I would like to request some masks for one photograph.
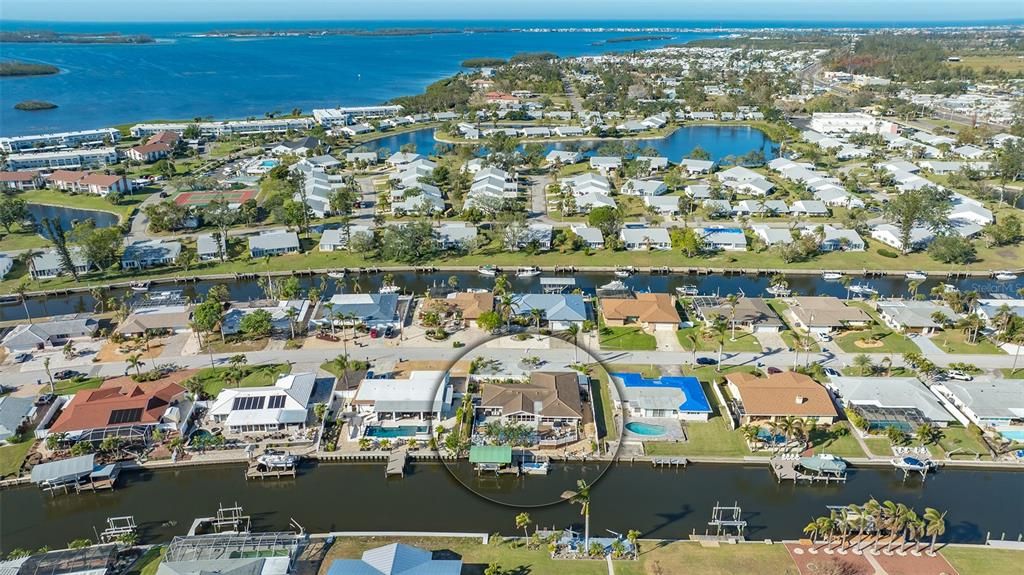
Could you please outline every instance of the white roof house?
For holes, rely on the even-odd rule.
[[[902,251],[906,250],[911,251],[921,249],[928,245],[935,237],[934,233],[927,228],[919,227],[912,228],[909,240],[910,246],[905,248],[902,241],[900,229],[892,224],[879,224],[871,229],[870,233],[871,237],[889,246]]]
[[[684,170],[690,174],[707,174],[714,170],[714,162],[709,160],[703,160],[697,159],[685,158],[680,161],[680,165]]]
[[[442,418],[446,413],[451,401],[452,389],[447,371],[412,371],[407,379],[377,378],[365,379],[361,382],[352,402],[361,414],[376,414],[379,421],[385,413],[390,419],[396,419],[403,415],[415,414],[420,418]]]
[[[799,200],[794,202],[790,208],[790,214],[802,214],[808,216],[824,216],[828,215],[829,211],[825,203],[819,200]]]
[[[1024,430],[1024,388],[1019,380],[997,379],[989,381],[960,382],[952,380],[943,382],[932,388],[948,400],[975,424],[982,428],[994,428],[998,431],[1011,425]]]
[[[599,192],[607,194],[611,192],[611,185],[609,181],[605,176],[591,172],[587,172],[573,177],[564,179],[562,182],[563,189],[570,190],[576,195],[583,195],[588,193]]]
[[[645,206],[654,210],[660,214],[665,215],[676,215],[680,213],[679,196],[644,196],[643,201]]]
[[[304,427],[309,417],[309,408],[315,387],[316,373],[298,373],[280,376],[272,386],[227,388],[220,392],[209,409],[209,415],[215,422],[225,425],[232,433],[245,433],[257,431],[273,431],[294,427]]]
[[[747,247],[747,243],[745,235],[741,229],[737,228],[713,227],[696,228],[696,231],[701,238],[705,245],[713,249],[729,251],[746,251]]]
[[[759,223],[750,226],[753,231],[766,245],[771,246],[782,244],[788,244],[793,242],[794,240],[791,230],[787,228],[772,227],[767,224]]]
[[[603,234],[600,229],[580,224],[573,224],[570,229],[584,241],[587,246],[594,249],[601,249],[605,247],[605,244]]]
[[[870,422],[873,418],[870,414],[876,414],[875,421],[885,421],[888,416],[886,412],[892,410],[915,413],[918,418],[943,426],[954,421],[954,417],[944,409],[936,397],[915,377],[831,377],[828,387],[834,391],[843,405],[856,407],[865,411]]]
[[[667,187],[663,181],[657,180],[628,179],[621,189],[621,193],[628,195],[643,196],[656,196],[661,195],[667,192]]]
[[[252,257],[258,257],[278,255],[287,253],[298,252],[300,248],[299,238],[296,232],[284,230],[271,230],[249,237],[248,241],[250,253]]]
[[[603,174],[607,174],[609,171],[622,169],[622,159],[618,157],[610,157],[594,156],[590,158],[590,167],[599,171]]]
[[[642,251],[650,249],[657,250],[671,250],[671,239],[667,228],[625,227],[620,230],[620,240],[626,249],[632,251]]]
[[[866,246],[863,240],[855,230],[844,228],[838,228],[827,224],[820,227],[822,235],[819,246],[820,251],[835,251],[839,250],[850,251],[863,251]],[[819,227],[815,226],[803,228],[801,234],[805,236],[814,236],[818,234]]]
[[[595,208],[604,207],[616,208],[617,204],[614,199],[602,192],[591,192],[575,198],[576,211],[579,213],[588,213]]]

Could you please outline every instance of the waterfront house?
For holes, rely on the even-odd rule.
[[[121,267],[125,270],[145,269],[156,266],[175,264],[181,252],[182,246],[180,242],[155,239],[151,240],[136,241],[126,247],[121,259]]]
[[[128,149],[125,154],[128,159],[142,163],[152,163],[169,156],[174,148],[170,145],[163,142],[156,142],[135,146]]]
[[[750,227],[754,234],[762,240],[764,244],[770,247],[775,245],[792,243],[794,240],[791,230],[789,228],[773,227],[767,224],[760,223],[758,224],[752,224]]]
[[[427,159],[423,156],[414,152],[404,152],[400,151],[392,154],[384,161],[386,165],[391,168],[399,168],[417,161]]]
[[[528,425],[538,430],[554,428],[578,428],[583,420],[583,405],[581,392],[589,387],[585,375],[575,371],[557,372],[534,371],[530,373],[527,381],[484,380],[482,384],[481,401],[475,406],[478,421],[497,420],[504,424],[514,423]]]
[[[963,316],[953,311],[946,303],[924,300],[886,300],[877,302],[876,308],[879,316],[887,326],[904,333],[916,333],[929,334],[937,330],[943,329],[944,325],[936,322],[933,318],[937,313],[946,318],[945,323],[949,325],[955,324]]]
[[[925,248],[935,237],[934,233],[930,230],[924,227],[916,226],[911,229],[909,241],[910,246],[904,246],[902,236],[901,230],[893,224],[880,224],[873,227],[870,232],[871,237],[889,246],[901,251],[915,251]]]
[[[190,305],[175,304],[173,305],[157,305],[138,307],[131,313],[117,326],[116,333],[131,337],[140,336],[148,334],[173,334],[191,331],[192,309]]]
[[[176,536],[161,556],[155,575],[209,575],[213,574],[234,575],[287,575],[297,572],[297,555],[307,542],[306,536],[287,532],[265,533],[248,533],[213,533],[205,535]]]
[[[316,384],[316,373],[297,373],[279,376],[273,385],[264,387],[224,388],[210,404],[208,416],[212,422],[225,427],[228,432],[237,434],[302,429],[312,420],[310,409]]]
[[[196,236],[197,256],[200,261],[211,261],[226,258],[228,254],[227,249],[227,238],[219,233],[209,233]]]
[[[72,314],[64,316],[58,316],[45,320],[38,320],[30,324],[18,324],[7,333],[0,344],[10,353],[26,352],[59,348],[69,341],[74,341],[91,339],[95,334],[98,328],[98,322],[90,316],[82,314]]]
[[[570,324],[582,328],[582,323],[589,319],[586,303],[581,295],[575,294],[515,294],[512,299],[512,313],[527,320],[534,321],[533,310],[539,310],[541,321],[546,321],[550,329],[557,331],[566,330]]]
[[[467,323],[475,322],[484,312],[494,311],[495,296],[488,292],[452,292],[442,299],[427,299],[421,307],[421,312],[438,309],[443,311],[444,316],[455,315]]]
[[[660,156],[638,156],[633,159],[633,161],[639,168],[644,169],[647,175],[667,170],[669,166],[668,158]]]
[[[0,397],[0,446],[6,445],[12,438],[25,431],[36,411],[33,397],[14,397],[7,395]]]
[[[713,171],[715,163],[709,160],[705,160],[688,158],[681,159],[680,165],[685,172],[691,176],[698,175],[708,174]]]
[[[784,327],[781,320],[763,298],[753,297],[740,297],[734,308],[728,304],[728,298],[715,296],[699,296],[692,299],[693,305],[697,317],[702,321],[709,324],[720,318],[724,319],[729,325],[751,333],[777,333]]]
[[[616,402],[617,406],[631,417],[654,418],[666,418],[691,421],[707,421],[713,412],[709,401],[698,379],[690,376],[664,376],[654,379],[645,378],[638,373],[620,372],[609,374],[620,392]]]
[[[6,169],[13,171],[30,170],[65,169],[78,169],[97,168],[118,163],[118,154],[116,149],[112,147],[99,148],[66,150],[44,152],[16,153],[8,155],[6,159]]]
[[[313,307],[307,299],[299,300],[259,300],[233,303],[231,309],[224,314],[221,320],[221,332],[222,336],[234,335],[241,332],[241,322],[244,317],[259,310],[265,311],[270,314],[271,322],[271,333],[290,337],[293,332],[297,335],[304,333],[311,319]]]
[[[351,152],[345,154],[345,162],[350,165],[357,164],[376,165],[380,160],[378,153],[374,152]]]
[[[54,278],[70,271],[64,269],[64,264],[57,250],[53,249],[35,256],[32,260],[32,264],[29,268],[30,275],[36,280]],[[82,274],[87,273],[93,268],[82,249],[75,246],[70,248],[71,259],[77,273]]]
[[[0,190],[5,191],[21,191],[37,189],[44,187],[45,182],[42,176],[37,171],[0,171]]]
[[[13,267],[14,263],[14,259],[10,256],[4,253],[0,253],[0,280],[3,280]]]
[[[357,123],[353,124],[331,129],[334,131],[340,132],[341,134],[349,137],[353,137],[372,132],[376,129],[371,125],[366,123]]]
[[[889,427],[895,427],[907,433],[912,433],[921,423],[930,423],[940,427],[944,427],[956,420],[942,405],[935,395],[915,377],[837,377],[833,376],[827,385],[844,408],[852,409],[862,416],[868,424],[868,432],[882,434]]]
[[[581,153],[574,151],[552,149],[545,158],[546,163],[549,165],[556,165],[554,164],[564,165],[577,164],[581,159]],[[556,128],[556,132],[558,132],[559,128]]]
[[[612,172],[620,170],[622,166],[622,159],[618,157],[594,156],[591,157],[589,162],[590,168],[598,171],[603,175],[607,176]]]
[[[531,223],[524,226],[508,226],[505,236],[505,243],[507,248],[512,251],[516,251],[524,249],[528,247],[533,247],[540,251],[547,251],[551,249],[551,244],[553,233],[553,226],[549,224],[537,223]]]
[[[808,236],[819,240],[819,250],[824,252],[839,251],[864,251],[866,246],[863,240],[854,229],[839,228],[826,224],[826,225],[802,228],[801,235]]]
[[[371,226],[350,224],[347,229],[330,229],[324,230],[318,244],[319,251],[337,251],[345,249],[348,245],[350,239],[358,234],[370,234],[372,238],[372,230]]]
[[[738,372],[727,374],[725,378],[730,397],[729,410],[741,425],[754,424],[761,422],[774,422],[790,417],[794,417],[824,425],[830,425],[838,420],[839,416],[828,390],[806,375],[789,371],[761,377],[747,373]]]
[[[252,257],[257,258],[267,256],[274,256],[292,253],[298,253],[300,250],[300,244],[298,236],[295,232],[284,230],[271,230],[249,237],[248,241],[250,254]]]
[[[322,148],[324,152],[329,151],[329,146],[325,146],[318,138],[307,136],[294,140],[281,142],[270,149],[270,153],[275,156],[292,155],[303,157],[311,155],[318,148]]]
[[[131,192],[131,183],[123,176],[111,174],[73,170],[56,170],[47,177],[48,182],[62,191],[88,193],[104,197],[110,193],[115,192],[124,194]]]
[[[432,424],[448,417],[452,401],[453,391],[448,372],[440,371],[411,371],[408,378],[387,378],[377,377],[362,380],[352,399],[351,404],[357,413],[362,415],[363,435],[367,437],[383,437],[387,438],[429,436]]]
[[[639,293],[632,297],[624,298],[601,298],[599,304],[601,316],[606,326],[615,327],[638,325],[648,332],[665,331],[673,332],[679,328],[681,320],[671,295],[663,293]]]
[[[0,150],[7,152],[31,151],[42,147],[74,147],[86,145],[97,145],[107,141],[115,143],[121,139],[121,131],[115,128],[100,128],[87,130],[4,137],[0,138]]]
[[[729,228],[713,226],[709,227],[697,228],[695,231],[701,239],[705,248],[711,250],[738,251],[746,251],[747,247],[747,242],[746,237],[742,229],[738,228]]]
[[[435,559],[433,552],[399,543],[394,543],[363,552],[361,559],[335,559],[328,568],[326,575],[459,575],[462,571],[463,559]]]
[[[830,296],[802,296],[791,298],[790,302],[789,311],[797,326],[802,329],[808,330],[816,334],[827,334],[835,330],[846,329],[852,327],[862,327],[871,324],[871,317],[863,310],[857,307],[847,305],[840,299]]]
[[[378,293],[362,294],[334,294],[329,301],[333,305],[334,323],[338,325],[364,325],[368,328],[378,328],[383,329],[389,326],[395,328],[400,327],[402,320],[400,316],[400,298],[398,294],[382,294]],[[331,318],[322,318],[319,322],[330,324]],[[341,321],[337,318],[348,318]]]
[[[605,245],[603,234],[600,229],[581,224],[572,224],[570,227],[571,231],[577,235],[589,249],[603,249]]]
[[[659,227],[655,228],[651,228],[644,226],[636,227],[625,227],[620,230],[619,238],[624,248],[630,251],[661,250],[670,250],[672,246],[671,239],[668,229]]]
[[[561,137],[577,137],[585,135],[585,129],[579,126],[557,126],[554,130],[556,136]]]
[[[442,250],[463,250],[474,243],[478,234],[478,230],[476,226],[470,223],[464,222],[445,222],[436,227],[437,239],[439,245]]]
[[[1018,317],[1024,318],[1024,299],[1016,299],[1008,297],[996,297],[992,298],[982,298],[978,300],[972,312],[982,318],[988,326],[994,328],[998,327],[997,321],[1004,306],[1012,314]],[[1005,295],[1003,294],[993,294],[996,295]]]
[[[171,378],[152,382],[136,383],[127,376],[106,381],[99,388],[80,391],[64,404],[62,411],[47,430],[49,434],[66,434],[70,440],[99,444],[105,437],[118,436],[123,438],[146,437],[156,429],[166,432],[185,432],[192,410],[192,404],[187,398],[187,391],[179,384],[180,378]]]
[[[667,192],[667,187],[663,181],[657,180],[628,179],[621,189],[621,193],[626,195],[641,196],[659,196]]]
[[[1009,440],[1024,433],[1024,395],[1021,391],[1021,384],[1019,380],[1001,379],[995,379],[987,381],[964,382],[953,380],[946,380],[930,388],[950,403],[973,423],[983,430],[993,430],[998,433],[1006,433]],[[1014,433],[1012,438],[1008,432]]]
[[[120,550],[119,544],[92,545],[79,549],[63,549],[55,551],[46,551],[45,547],[34,553],[20,558],[0,562],[0,571],[6,575],[107,575],[117,572],[116,565]],[[97,465],[95,453],[84,456],[37,464],[32,470],[32,482],[46,488],[66,485],[70,487],[83,480],[92,480],[87,477],[93,474],[110,478],[111,466]]]
[[[761,174],[743,166],[735,166],[717,173],[715,177],[724,184],[728,182],[744,182],[756,180],[763,180],[764,178]]]

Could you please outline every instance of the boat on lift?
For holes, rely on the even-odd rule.
[[[342,279],[346,277],[346,272],[342,270],[334,270],[327,272],[327,276],[334,279]]]
[[[134,281],[136,282],[131,282],[130,287],[131,291],[139,293],[147,292],[150,286],[150,282],[146,281]]]
[[[498,275],[498,268],[492,265],[486,265],[478,267],[477,272],[482,275],[490,277],[494,277]]]
[[[290,469],[296,466],[299,460],[298,456],[283,452],[276,452],[268,451],[256,457],[256,463],[269,469]]]
[[[940,286],[945,293],[958,293],[960,290],[955,286],[951,284],[946,283],[942,283],[938,285]]]
[[[533,266],[527,266],[518,268],[515,275],[519,278],[524,278],[539,276],[542,272],[540,268]]]
[[[765,290],[769,294],[778,297],[785,297],[789,296],[792,292],[789,288],[784,285],[780,284],[770,286]]]
[[[923,281],[927,279],[927,275],[921,271],[913,271],[905,273],[905,279],[912,281]]]
[[[400,292],[402,290],[399,286],[392,284],[387,284],[389,285],[384,285],[380,287],[379,293],[384,294],[392,294]]]
[[[1012,281],[1018,279],[1018,275],[1010,271],[1004,270],[996,271],[994,275],[995,279],[1002,281]]]
[[[533,475],[547,475],[549,471],[549,463],[546,461],[536,461],[532,462],[526,462],[521,464],[521,471],[526,474]]]
[[[876,295],[879,293],[877,289],[867,285],[853,285],[848,288],[851,293],[859,295],[866,295],[871,296]]]
[[[699,295],[699,291],[697,285],[684,285],[675,288],[678,295],[686,297],[691,297]]]
[[[829,281],[835,281],[839,280],[843,278],[843,274],[838,272],[829,271],[825,271],[822,275],[822,279]]]
[[[891,464],[898,469],[907,471],[926,472],[936,467],[936,462],[929,460],[923,460],[908,456],[903,456],[901,457],[897,457],[890,460]]]
[[[635,269],[632,267],[620,267],[615,269],[614,273],[615,277],[624,279],[631,277],[635,273]]]
[[[618,280],[614,280],[595,289],[598,297],[616,297],[627,296],[632,292],[624,282]]]

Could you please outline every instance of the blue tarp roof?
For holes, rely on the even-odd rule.
[[[677,408],[683,412],[712,412],[710,404],[698,379],[690,376],[666,376],[656,379],[643,378],[639,373],[611,373],[613,377],[618,378],[626,388],[680,389],[684,397],[684,402]]]

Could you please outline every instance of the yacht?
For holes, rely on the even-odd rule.
[[[597,288],[596,292],[599,297],[612,297],[629,295],[631,291],[622,281],[615,280]]]
[[[905,277],[907,280],[918,281],[923,281],[927,279],[927,275],[923,272],[919,271],[906,272]]]
[[[498,273],[498,269],[491,265],[480,266],[477,270],[479,274],[491,277],[495,277]]]
[[[826,271],[827,272],[823,272],[822,277],[825,280],[833,281],[842,279],[843,273]]]
[[[942,287],[944,292],[949,293],[957,293],[960,291],[956,286],[947,283],[943,283],[939,285]]]
[[[867,285],[851,285],[848,289],[851,293],[859,295],[866,295],[870,296],[879,294],[878,290]]]
[[[700,293],[696,285],[684,285],[675,288],[678,295],[688,297],[696,296]]]
[[[516,277],[522,278],[533,277],[540,275],[542,273],[540,268],[531,266],[517,268]]]
[[[765,289],[768,294],[778,297],[784,297],[789,296],[792,292],[789,288],[781,284],[773,285]]]
[[[996,280],[1003,281],[1012,281],[1018,279],[1018,275],[1010,271],[1003,270],[995,272],[994,276]]]

